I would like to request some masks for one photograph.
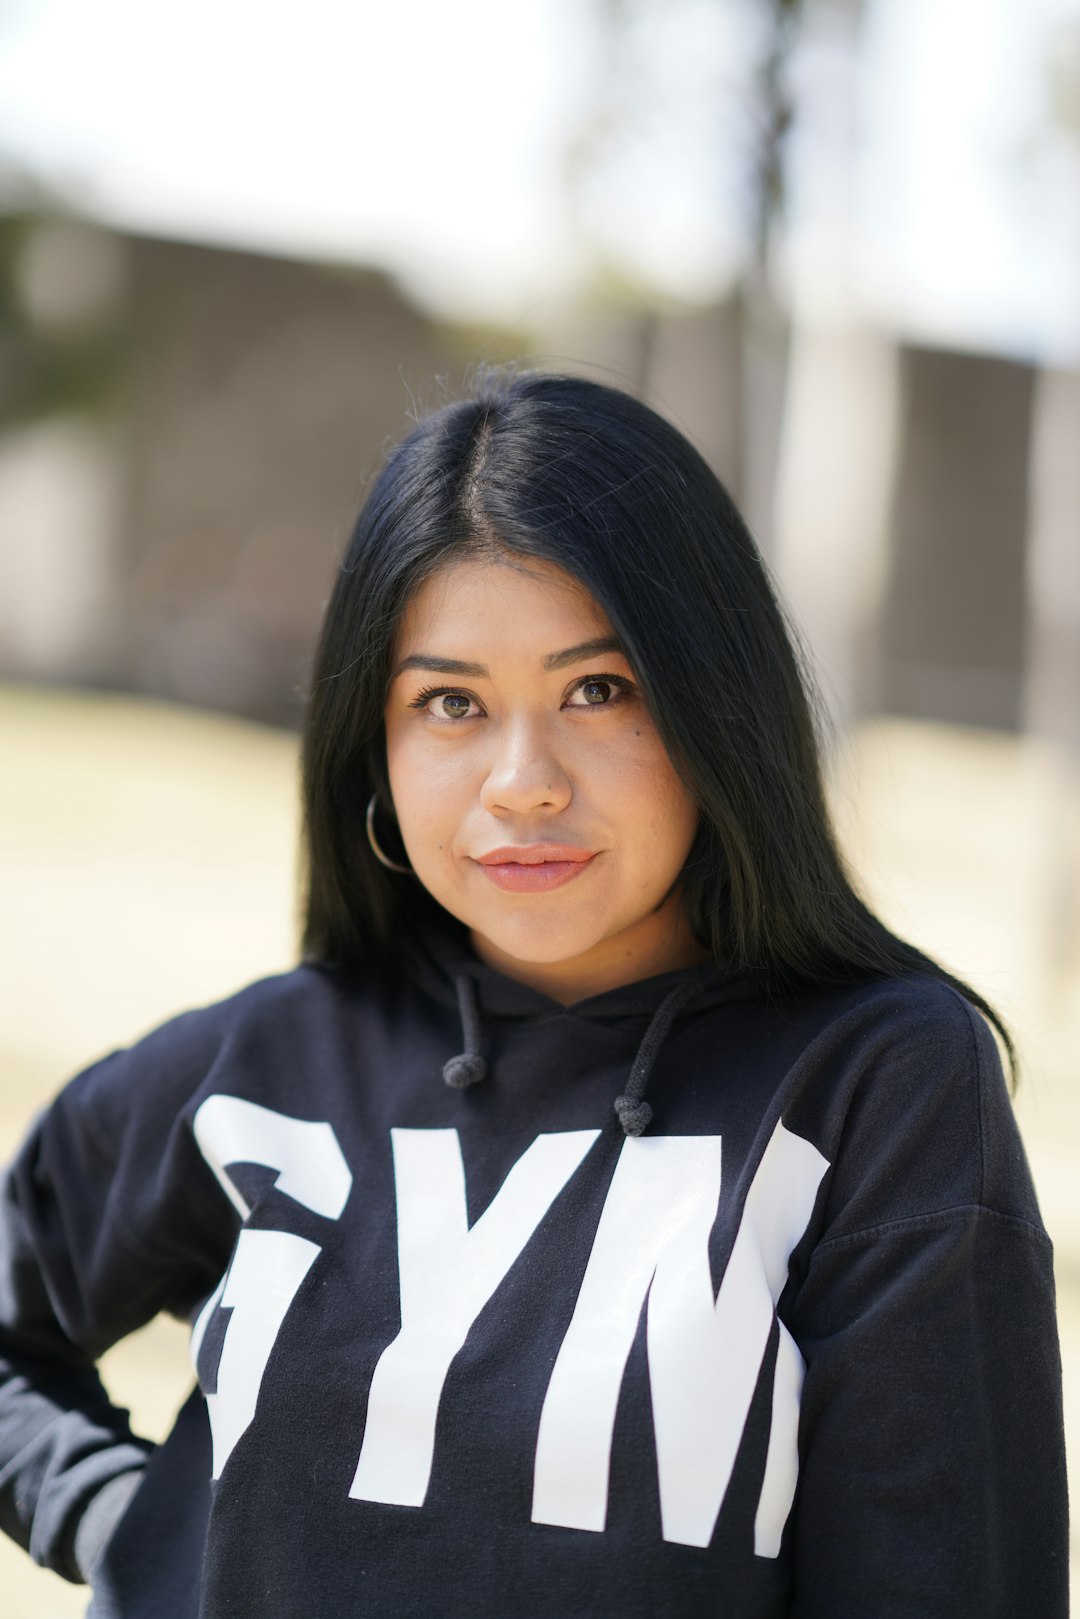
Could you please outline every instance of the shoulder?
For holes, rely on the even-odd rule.
[[[176,1055],[209,1053],[224,1042],[241,1038],[253,1029],[286,1022],[292,1017],[304,1017],[315,1007],[328,1005],[343,989],[336,974],[320,966],[304,964],[283,972],[260,978],[214,1002],[179,1011],[128,1046],[106,1056],[105,1061],[128,1050],[160,1059]]]
[[[365,992],[333,970],[316,964],[302,964],[288,971],[261,978],[215,1002],[181,1011],[127,1046],[111,1050],[75,1075],[58,1095],[53,1108],[85,1117],[88,1129],[107,1135],[132,1128],[132,1109],[150,1121],[177,1120],[206,1092],[228,1076],[266,1064],[279,1068],[298,1060],[314,1043],[331,1039],[352,1008],[363,1000]]]
[[[855,984],[812,992],[803,998],[800,1011],[820,1045],[843,1055],[845,1061],[865,1070],[885,1064],[916,1069],[923,1062],[949,1053],[953,1060],[977,1066],[982,1061],[996,1062],[996,1047],[989,1025],[976,1007],[948,983],[921,972],[897,978],[873,978]]]
[[[822,1078],[829,1077],[839,1085],[841,1104],[847,1109],[870,1105],[883,1107],[891,1097],[896,1106],[922,1108],[949,1095],[962,1094],[968,1106],[976,1110],[977,1097],[985,1087],[1003,1085],[1002,1067],[994,1032],[979,1009],[951,985],[924,973],[893,979],[877,979],[808,995],[795,1013],[804,1031],[806,1063]]]
[[[806,1129],[831,1163],[830,1205],[843,1230],[977,1206],[1041,1225],[1031,1180],[1008,1094],[994,1032],[979,1010],[953,987],[925,974],[900,979],[878,980],[812,998],[812,1033],[803,1052],[804,1070],[790,1110],[789,1127]]]

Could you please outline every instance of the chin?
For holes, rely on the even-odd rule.
[[[576,930],[572,932],[557,925],[547,929],[537,925],[537,919],[523,918],[520,924],[512,927],[485,927],[482,921],[466,921],[469,927],[502,954],[531,965],[552,965],[559,962],[572,960],[585,954],[603,939],[603,932],[596,930]]]

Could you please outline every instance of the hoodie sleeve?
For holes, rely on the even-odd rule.
[[[801,1414],[799,1495],[794,1520],[796,1585],[792,1619],[1014,1619],[1022,1613],[1064,1619],[1068,1604],[1066,1497],[1061,1388],[1051,1256],[990,1030],[966,1003],[944,991],[951,1001],[899,1044],[899,1052],[868,1076],[850,1111],[836,1161],[824,1236],[814,1249],[791,1317],[806,1364]]]
[[[221,1052],[221,1029],[213,1008],[177,1018],[126,1051],[115,1052],[77,1076],[36,1120],[0,1183],[0,1527],[29,1551],[34,1560],[73,1582],[83,1579],[125,1508],[153,1446],[132,1434],[127,1413],[110,1402],[93,1364],[109,1346],[165,1309],[183,1318],[212,1290],[225,1267],[235,1230],[234,1213],[191,1139],[190,1098]]]

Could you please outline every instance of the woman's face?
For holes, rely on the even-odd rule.
[[[468,927],[480,959],[566,1003],[705,957],[680,913],[674,888],[696,832],[697,810],[663,746],[607,618],[589,594],[563,570],[548,562],[474,559],[449,564],[417,589],[396,638],[385,720],[390,787],[403,841],[417,877],[440,904]]]

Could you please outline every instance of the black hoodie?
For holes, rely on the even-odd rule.
[[[0,1215],[0,1525],[68,1579],[91,1574],[96,1619],[465,1619],[605,1619],[671,1614],[729,1619],[1060,1616],[1066,1614],[1065,1487],[1051,1257],[988,1026],[958,994],[932,979],[882,980],[775,1001],[706,967],[664,974],[565,1007],[483,965],[450,919],[423,928],[401,969],[354,979],[308,964],[175,1020],[79,1074],[35,1123],[5,1180]],[[97,1381],[95,1357],[162,1309],[191,1318],[198,1385],[160,1448],[136,1439]]]

